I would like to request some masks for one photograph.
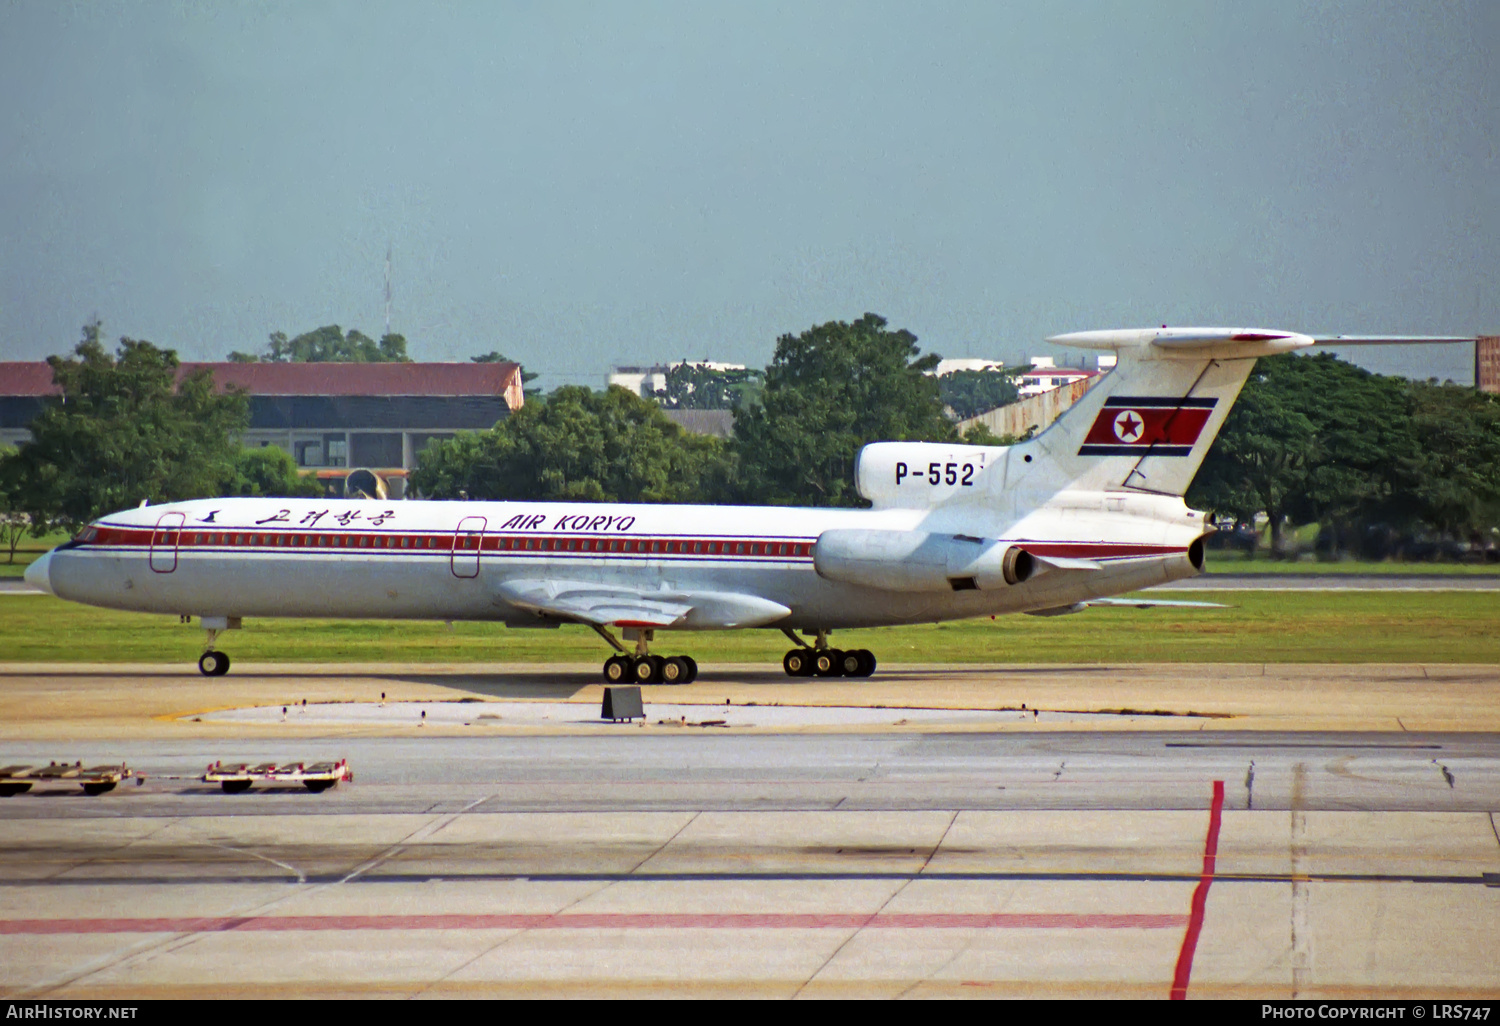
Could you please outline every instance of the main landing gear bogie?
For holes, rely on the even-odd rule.
[[[788,676],[847,677],[862,678],[872,676],[877,666],[876,656],[868,650],[817,649],[802,647],[787,652],[783,659],[783,667]]]
[[[604,677],[608,683],[663,684],[675,685],[691,683],[698,676],[698,667],[695,660],[688,656],[665,657],[647,654],[638,656],[618,655],[609,658],[604,665]]]
[[[789,628],[783,628],[782,632],[798,646],[786,653],[783,659],[783,667],[787,675],[795,677],[871,677],[877,668],[877,658],[868,650],[842,650],[831,648],[827,642],[828,630],[817,630],[814,644],[808,645]]]

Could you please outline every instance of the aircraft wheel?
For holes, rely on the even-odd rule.
[[[684,683],[691,683],[696,680],[699,670],[698,665],[692,657],[688,656],[683,656],[682,658],[688,666],[689,674]]]
[[[864,664],[861,650],[850,650],[839,653],[838,665],[839,669],[838,675],[848,677],[860,677],[866,675],[862,671]]]
[[[315,781],[309,780],[304,782],[305,787],[312,793],[320,793],[335,785],[333,781]]]
[[[200,672],[207,676],[215,677],[226,675],[230,667],[230,660],[226,653],[216,651],[209,651],[200,656],[198,663]]]
[[[647,684],[662,683],[662,666],[664,662],[659,656],[643,656],[635,659],[632,664],[632,679],[639,684]]]
[[[783,659],[783,667],[788,676],[797,677],[810,675],[812,671],[812,659],[810,651],[804,648],[797,648],[786,653]]]
[[[221,782],[221,788],[224,793],[235,794],[246,792],[251,788],[252,784],[251,780],[226,780]]]
[[[817,677],[833,677],[842,675],[842,661],[844,653],[839,650],[830,649],[816,652],[813,661],[814,672]]]
[[[114,789],[116,785],[112,782],[104,781],[106,782],[84,784],[82,787],[85,794],[91,796],[97,796]]]
[[[606,660],[603,667],[603,675],[607,683],[617,684],[630,680],[632,668],[632,662],[628,657],[616,655]]]
[[[0,785],[0,797],[10,797],[24,793],[30,790],[32,784],[28,783],[19,783],[17,784],[8,784]]]
[[[868,650],[858,650],[855,654],[860,662],[858,672],[851,675],[865,678],[872,676],[877,666],[877,660],[873,653]]]
[[[684,657],[672,657],[664,661],[661,668],[661,681],[666,684],[673,685],[688,683],[691,677],[690,667]]]

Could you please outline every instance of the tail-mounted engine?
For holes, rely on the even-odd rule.
[[[910,531],[836,529],[823,532],[813,550],[816,573],[828,580],[893,591],[991,590],[1024,582],[1037,570],[1036,560],[1028,553],[1011,542],[967,536]]]

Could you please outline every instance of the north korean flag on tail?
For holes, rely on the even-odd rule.
[[[1107,399],[1079,450],[1079,456],[1188,456],[1217,402],[1217,398],[1138,397],[1114,396]]]

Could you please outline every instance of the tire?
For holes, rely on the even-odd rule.
[[[793,677],[807,676],[810,672],[812,664],[811,656],[808,649],[800,648],[787,652],[783,659],[783,668],[787,675]]]
[[[671,685],[679,685],[688,683],[691,673],[690,668],[686,660],[681,657],[672,657],[664,661],[661,668],[661,679],[663,683]]]
[[[860,677],[865,675],[861,672],[864,666],[861,650],[852,650],[840,653],[838,664],[839,670],[838,675],[846,677]]]
[[[231,794],[237,794],[247,792],[251,787],[253,781],[247,780],[226,780],[221,782],[221,787],[224,793]]]
[[[872,676],[877,667],[877,660],[873,653],[868,650],[858,650],[857,654],[860,660],[860,668],[857,676],[864,678]]]
[[[626,657],[617,655],[606,660],[603,669],[603,675],[606,682],[610,684],[618,684],[623,683],[631,679],[631,660]]]
[[[114,789],[116,785],[112,782],[101,782],[99,783],[91,783],[82,785],[85,794],[91,796],[98,796]]]
[[[334,786],[334,782],[330,781],[316,781],[308,780],[304,782],[305,787],[312,793],[320,793]]]
[[[638,684],[652,684],[661,682],[661,668],[660,657],[644,656],[635,659],[632,664],[631,679]]]
[[[843,653],[838,650],[829,649],[818,652],[814,655],[813,666],[815,675],[819,677],[835,677],[841,675],[842,671],[841,664]]]
[[[689,670],[689,674],[684,683],[692,683],[697,679],[699,671],[698,665],[692,657],[683,655],[682,659],[687,663]]]
[[[198,657],[198,672],[207,677],[220,677],[229,672],[229,657],[222,652],[208,651]]]
[[[0,785],[0,797],[10,797],[24,793],[30,790],[32,785],[29,783],[15,783]]]

